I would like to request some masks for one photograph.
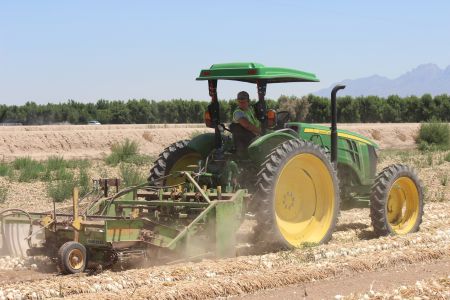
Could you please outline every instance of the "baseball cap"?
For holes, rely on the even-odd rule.
[[[237,96],[237,100],[249,100],[249,95],[246,91],[242,91],[238,93]]]

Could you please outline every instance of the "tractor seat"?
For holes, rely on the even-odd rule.
[[[247,150],[252,141],[256,136],[255,134],[254,134],[250,131],[246,129],[241,125],[237,123],[231,123],[229,127],[231,134],[232,132],[233,143],[236,150],[236,154],[241,157],[247,156]]]

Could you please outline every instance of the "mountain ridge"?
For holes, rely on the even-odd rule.
[[[381,97],[386,97],[390,95],[397,95],[402,97],[414,95],[419,96],[426,94],[436,95],[443,94],[450,94],[450,65],[443,69],[439,68],[436,64],[430,63],[422,64],[393,79],[376,74],[370,76],[353,79],[348,79],[332,84],[330,87],[311,93],[318,96],[329,97],[332,88],[338,83],[346,85],[346,89],[342,90],[339,94],[342,96],[346,95],[355,97],[360,96],[366,96],[373,95]]]

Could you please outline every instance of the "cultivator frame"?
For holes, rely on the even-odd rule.
[[[182,258],[205,257],[226,257],[235,255],[236,232],[244,218],[245,206],[248,195],[247,190],[241,189],[233,193],[222,193],[220,185],[214,189],[201,188],[193,177],[201,175],[185,171],[170,175],[184,178],[184,183],[169,187],[157,187],[146,183],[117,191],[112,196],[108,196],[108,188],[113,186],[118,188],[120,182],[116,179],[106,179],[94,180],[94,186],[99,188],[92,193],[96,194],[81,214],[77,189],[74,189],[72,209],[72,213],[50,212],[28,212],[13,209],[2,212],[0,216],[3,248],[12,255],[26,256],[43,255],[63,261],[62,249],[67,242],[74,242],[83,246],[86,250],[84,266],[77,271],[82,271],[87,267],[109,266],[129,256],[148,258],[150,263],[164,263]],[[77,273],[72,270],[66,270],[61,265],[63,273]]]

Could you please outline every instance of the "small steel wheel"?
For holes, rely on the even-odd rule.
[[[59,248],[58,255],[58,262],[60,269],[63,274],[71,274],[80,273],[84,271],[87,265],[87,261],[86,248],[82,244],[73,241],[69,241],[64,244]]]

